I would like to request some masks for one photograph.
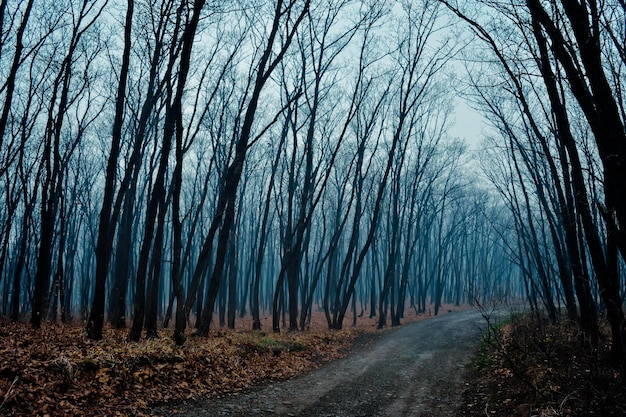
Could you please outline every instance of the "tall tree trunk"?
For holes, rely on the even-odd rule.
[[[163,251],[165,236],[165,230],[166,200],[160,201],[159,214],[157,221],[157,229],[154,241],[153,250],[151,259],[152,263],[150,270],[147,290],[145,326],[147,339],[153,339],[158,338],[157,321],[159,302],[159,291],[162,273],[163,257]]]
[[[74,27],[67,54],[54,81],[53,91],[51,96],[43,148],[42,178],[40,210],[40,238],[37,261],[37,271],[35,277],[31,323],[32,327],[39,328],[49,300],[49,292],[50,278],[52,271],[52,258],[57,214],[62,183],[62,165],[60,149],[60,145],[63,123],[68,100],[72,70],[73,57],[80,39],[79,25],[83,17],[82,13],[75,27]],[[66,232],[61,230],[61,234]]]
[[[209,285],[209,291],[207,300],[197,332],[201,336],[207,336],[212,317],[213,309],[223,270],[230,231],[234,218],[237,189],[240,181],[248,149],[248,146],[261,92],[263,88],[273,71],[283,58],[293,38],[300,23],[308,12],[309,0],[306,1],[303,9],[294,22],[290,26],[287,34],[283,39],[283,44],[279,52],[270,61],[275,40],[278,34],[281,18],[285,15],[289,16],[294,4],[290,3],[287,11],[283,10],[283,0],[277,0],[274,17],[266,46],[258,64],[256,77],[251,97],[246,110],[240,134],[235,149],[234,161],[229,165],[224,178],[224,185],[220,193],[215,216],[203,249],[210,246],[219,225],[218,243],[213,271]],[[193,279],[198,280],[203,273],[207,265],[199,260]]]
[[[146,219],[146,230],[137,272],[137,294],[135,298],[135,307],[133,323],[129,336],[130,340],[139,340],[141,333],[145,304],[145,278],[147,270],[148,256],[150,251],[157,213],[162,206],[162,219],[164,219],[167,208],[165,201],[166,194],[165,185],[165,177],[168,166],[172,140],[176,134],[176,130],[181,128],[180,121],[182,117],[182,101],[190,66],[192,48],[202,10],[206,0],[195,0],[191,17],[184,26],[181,41],[182,46],[180,54],[177,83],[175,93],[170,105],[166,111],[160,162],[151,197],[148,205]],[[177,12],[177,22],[179,22],[185,5],[181,4]],[[175,332],[175,338],[180,340],[184,332]],[[176,57],[172,55],[170,65],[174,64]]]
[[[586,274],[581,260],[576,231],[579,227],[574,210],[578,204],[588,204],[577,197],[583,192],[577,187],[584,187],[584,183],[570,178],[569,166],[563,166],[562,170],[566,188],[566,202],[562,202],[564,215],[566,239],[570,262],[574,278],[574,284],[580,310],[580,321],[582,329],[591,339],[594,345],[598,342],[599,332],[596,308],[591,293],[588,274]],[[570,129],[570,124],[566,109],[561,101],[559,92],[556,82],[556,78],[551,66],[547,43],[538,21],[533,19],[533,32],[540,51],[540,68],[554,115],[559,134],[559,154],[563,165],[567,163],[568,148],[572,149],[571,144],[575,142]],[[575,169],[581,165],[576,160],[570,161],[571,169]],[[578,184],[577,186],[572,185],[572,181]]]
[[[131,263],[132,237],[132,231],[134,216],[135,194],[136,182],[132,181],[131,189],[127,192],[124,202],[115,251],[116,251],[111,298],[109,305],[109,319],[112,325],[117,329],[122,329],[126,327],[126,302]]]
[[[111,215],[114,199],[118,165],[124,118],[124,109],[126,101],[126,89],[129,71],[132,36],[132,24],[134,8],[134,0],[127,0],[127,7],[124,31],[124,48],[116,99],[115,113],[111,139],[111,148],[108,159],[106,173],[104,193],[98,229],[98,236],[95,254],[96,258],[96,264],[95,281],[92,305],[87,326],[87,334],[90,339],[98,340],[102,338],[102,333],[105,311],[105,287],[113,246],[113,238],[116,224]]]
[[[19,68],[22,63],[22,55],[24,47],[23,43],[23,39],[28,23],[34,2],[34,0],[29,0],[25,7],[21,22],[16,34],[15,41],[15,49],[11,68],[8,74],[7,79],[4,85],[6,89],[4,105],[0,117],[0,150],[3,150],[3,142],[11,108],[13,98],[17,75]],[[3,1],[0,6],[1,17],[0,26],[4,24],[4,15],[6,8],[7,2]],[[0,35],[5,32],[0,31]]]
[[[237,247],[236,234],[233,230],[230,240],[229,247],[228,287],[228,298],[227,321],[227,325],[229,329],[235,329],[235,324],[237,296],[237,285],[238,267],[237,269],[238,260]]]

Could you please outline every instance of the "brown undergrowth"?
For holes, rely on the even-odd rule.
[[[44,323],[39,331],[32,330],[27,323],[0,322],[0,415],[14,416],[101,415],[149,415],[149,408],[156,405],[186,401],[231,393],[267,381],[291,378],[315,368],[326,362],[344,356],[359,334],[375,331],[376,318],[358,318],[358,326],[339,331],[327,331],[323,314],[316,314],[308,331],[276,334],[270,332],[252,332],[249,320],[238,320],[236,330],[212,329],[208,338],[195,338],[190,336],[183,347],[175,346],[171,338],[171,330],[161,331],[158,339],[127,342],[127,330],[115,330],[106,326],[103,341],[93,341],[86,338],[83,324],[68,325]],[[404,323],[422,318],[409,311]],[[263,329],[272,329],[268,317],[263,320]]]
[[[599,346],[594,350],[575,324],[565,321],[553,323],[542,317],[525,315],[515,316],[509,321],[493,326],[481,345],[467,377],[472,383],[467,384],[464,396],[463,416],[546,417],[626,416],[626,388],[617,370],[608,360],[610,340],[608,329],[604,329]]]

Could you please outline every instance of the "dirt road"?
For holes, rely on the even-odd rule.
[[[344,359],[329,364],[298,379],[269,384],[245,393],[233,395],[222,399],[198,403],[175,415],[194,416],[274,416],[334,417],[381,416],[451,417],[459,415],[459,406],[464,383],[462,379],[464,366],[469,362],[481,337],[485,322],[477,311],[451,313],[442,316],[413,323],[378,335],[368,343],[356,347],[354,352]]]

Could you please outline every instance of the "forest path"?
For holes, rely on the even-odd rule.
[[[452,313],[416,322],[367,338],[368,342],[357,346],[350,355],[296,379],[268,384],[243,393],[230,395],[221,399],[204,401],[178,408],[176,415],[191,416],[269,416],[337,417],[380,416],[452,417],[458,415],[463,388],[463,367],[469,363],[482,336],[485,322],[478,310]]]

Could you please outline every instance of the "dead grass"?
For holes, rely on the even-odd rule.
[[[497,331],[493,339],[483,343],[468,377],[473,382],[466,386],[464,416],[541,417],[626,416],[626,389],[617,370],[608,362],[609,344],[608,330],[604,329],[602,341],[597,350],[592,349],[574,324],[565,321],[555,324],[543,318],[524,316],[517,317]]]

